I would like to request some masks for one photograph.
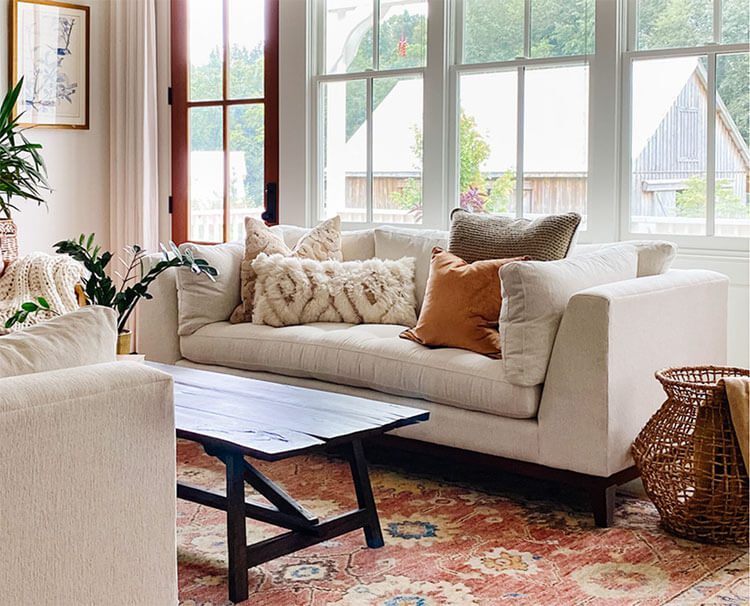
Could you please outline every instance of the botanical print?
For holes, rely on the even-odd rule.
[[[26,123],[55,125],[86,126],[87,118],[86,28],[88,15],[84,8],[75,8],[67,6],[45,5],[21,1],[16,4],[15,35],[15,79],[24,78],[24,86],[18,106],[18,112],[25,112],[22,121]]]

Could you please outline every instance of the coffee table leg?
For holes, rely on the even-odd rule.
[[[244,463],[242,454],[228,453],[222,457],[226,465],[227,518],[228,568],[228,585],[229,599],[235,603],[247,600],[248,592],[247,539],[246,535]]]
[[[360,440],[353,440],[349,446],[348,457],[359,507],[368,511],[368,523],[363,527],[368,548],[378,548],[384,546],[384,541],[372,490],[362,444]]]

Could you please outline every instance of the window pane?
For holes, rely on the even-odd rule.
[[[214,0],[188,0],[188,16],[189,26],[188,37],[189,59],[189,100],[201,100],[218,99],[222,98],[223,39],[222,11],[218,10]]]
[[[229,192],[230,214],[230,226],[229,240],[243,239],[244,229],[244,216],[249,215],[260,217],[264,207],[264,104],[230,106],[228,110],[229,129],[230,167],[230,188]]]
[[[465,0],[464,7],[463,42],[463,63],[477,63],[512,60],[523,55],[524,47],[524,0]]]
[[[594,52],[594,29],[595,13],[594,0],[531,0],[531,57],[540,57],[563,56],[590,54]]]
[[[428,8],[425,0],[407,3],[402,0],[380,0],[379,61],[379,69],[392,69],[412,67],[420,67],[426,65],[427,17]]]
[[[639,0],[637,5],[636,48],[640,50],[647,49],[690,47],[711,43],[713,39],[713,0]]]
[[[222,111],[221,107],[199,107],[189,109],[190,173],[190,185],[189,204],[190,214],[188,239],[206,242],[223,242],[224,156],[222,142],[223,134]]]
[[[715,234],[721,236],[750,237],[750,218],[748,188],[750,184],[750,151],[747,146],[750,139],[750,65],[748,53],[728,55],[717,56],[717,105],[716,128],[716,151]]]
[[[342,73],[363,71],[367,69],[372,69],[372,40],[373,6],[372,0],[326,0],[325,7],[325,73]]]
[[[526,69],[525,81],[524,136],[524,216],[534,216],[567,212],[577,212],[585,218],[588,162],[588,65],[552,68]]]
[[[515,214],[515,203],[517,127],[517,71],[464,75],[460,79],[460,121],[459,128],[460,152],[459,206],[474,212],[506,213]]]
[[[328,218],[339,214],[344,221],[365,221],[367,200],[367,131],[366,108],[366,83],[363,79],[349,82],[337,82],[325,83],[321,85],[322,118],[321,130],[323,142],[323,173],[322,177],[323,195],[322,217]]]
[[[380,222],[416,223],[422,220],[422,171],[423,83],[421,79],[382,78],[374,80],[373,87],[374,108],[373,115],[373,221]]]
[[[746,0],[722,0],[722,43],[744,43],[746,44],[750,42],[750,3]]]
[[[229,0],[228,10],[229,24],[230,63],[229,68],[229,98],[258,98],[263,96],[265,25],[265,0]]]
[[[651,233],[705,235],[707,129],[706,125],[707,101],[705,90],[705,69],[706,61],[705,57],[686,57],[636,61],[633,65],[631,148],[632,175],[631,186],[631,231],[638,233]]]

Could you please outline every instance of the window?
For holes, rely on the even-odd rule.
[[[458,5],[460,39],[457,45],[458,133],[458,169],[455,205],[477,212],[501,213],[529,217],[558,212],[576,211],[585,216],[588,169],[589,56],[594,53],[594,1],[532,0],[466,0]]]
[[[317,5],[319,51],[315,82],[318,113],[317,124],[318,142],[316,192],[319,204],[318,215],[322,218],[339,214],[346,223],[422,223],[423,96],[427,38],[427,0],[321,0]]]
[[[277,69],[278,0],[172,0],[172,119],[173,237],[175,241],[219,242],[241,238],[244,232],[243,222],[246,215],[260,216],[266,208],[265,218],[274,223],[277,211],[276,188],[278,169]]]
[[[630,201],[626,233],[740,238],[750,236],[750,201],[748,197],[750,114],[750,82],[748,52],[750,7],[746,1],[724,0],[632,0],[629,4],[628,50],[625,54],[626,85],[626,145],[624,173],[629,176],[623,198]]]

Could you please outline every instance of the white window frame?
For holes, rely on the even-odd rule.
[[[716,99],[716,60],[719,55],[742,53],[750,51],[750,44],[721,44],[721,0],[713,0],[713,40],[702,46],[643,50],[636,50],[637,0],[623,0],[622,17],[626,34],[626,45],[622,53],[622,121],[620,183],[620,239],[668,239],[677,243],[683,248],[690,249],[722,251],[748,251],[748,239],[740,237],[715,236],[715,223]],[[631,151],[632,117],[632,85],[633,63],[640,59],[658,59],[693,56],[707,56],[707,86],[708,92],[706,121],[707,125],[706,166],[707,191],[706,200],[706,235],[650,234],[631,231],[631,178],[632,164]]]
[[[325,0],[312,0],[311,31],[313,58],[310,100],[311,148],[314,152],[310,166],[310,183],[308,215],[317,223],[323,219],[322,205],[324,200],[324,139],[322,129],[322,85],[329,82],[366,81],[366,112],[368,127],[366,221],[343,223],[343,229],[361,229],[389,223],[373,221],[373,181],[372,90],[374,80],[381,78],[408,77],[420,77],[423,84],[423,121],[422,200],[444,199],[444,155],[445,75],[447,68],[447,60],[442,51],[446,46],[446,12],[448,3],[441,0],[428,0],[428,15],[426,66],[421,67],[379,70],[379,51],[378,36],[380,24],[379,1],[373,0],[373,69],[358,72],[334,74],[325,74]],[[416,228],[438,228],[446,226],[441,219],[444,204],[423,204],[422,223],[390,223],[396,226]]]

